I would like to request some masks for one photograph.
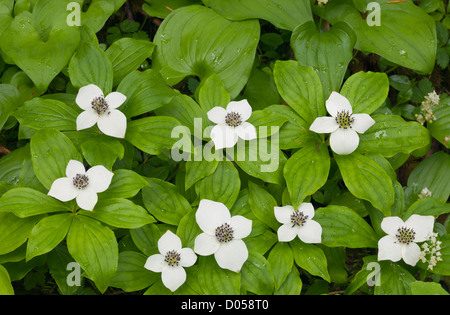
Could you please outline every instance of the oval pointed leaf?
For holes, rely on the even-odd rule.
[[[277,60],[275,64],[274,71],[274,79],[281,97],[298,113],[301,118],[305,120],[309,127],[316,117],[325,116],[326,112],[324,104],[324,98],[322,89],[322,85],[318,76],[312,68],[301,66],[297,61],[281,61]]]
[[[314,218],[322,227],[322,243],[327,246],[332,247],[337,247],[360,248],[366,247],[373,248],[377,248],[378,238],[374,231],[366,221],[354,211],[344,206],[329,206],[317,209]]]
[[[87,274],[88,277],[94,281],[98,289],[103,293],[107,288],[116,272],[118,263],[118,246],[116,237],[110,229],[104,226],[99,222],[93,219],[83,216],[76,216],[71,225],[67,237],[67,244],[69,252]]]
[[[244,1],[236,0],[204,0],[205,5],[209,6],[225,17],[234,20],[242,20],[256,18],[267,20],[277,27],[289,30],[293,30],[296,26],[312,19],[311,6],[308,0],[291,1],[281,0],[248,0]]]
[[[374,207],[378,209],[386,216],[390,216],[391,207],[394,201],[394,191],[392,181],[388,174],[374,161],[368,157],[355,153],[348,155],[334,155],[336,161],[339,167],[344,182],[348,189],[355,197],[369,201]]]
[[[375,124],[368,129],[364,134],[360,134],[360,143],[358,148],[359,152],[381,154],[386,157],[391,157],[399,153],[410,153],[415,150],[425,147],[430,143],[430,135],[428,130],[417,122],[405,122],[402,117],[395,115],[374,115],[371,117],[375,120]]]
[[[215,73],[221,78],[231,98],[235,98],[245,85],[250,75],[259,38],[259,24],[257,20],[250,20],[235,22],[226,19],[218,14],[213,10],[203,6],[193,5],[178,9],[167,16],[159,28],[155,36],[154,42],[157,46],[153,61],[153,68],[159,70],[166,81],[172,85],[177,83],[187,76],[194,75],[204,79]]]
[[[330,31],[319,33],[314,22],[311,21],[298,26],[294,29],[291,40],[291,44],[297,60],[302,66],[311,67],[315,70],[321,80],[323,89],[324,97],[328,98],[332,91],[339,91],[341,85],[349,63],[352,59],[353,55],[353,48],[356,40],[352,30],[345,24],[337,24],[332,27]]]
[[[330,168],[330,157],[328,153],[328,148],[326,144],[317,144],[315,147],[313,143],[300,149],[289,158],[284,168],[284,175],[291,199],[293,207],[297,209],[306,197],[313,194],[326,183]]]

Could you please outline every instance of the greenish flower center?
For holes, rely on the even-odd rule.
[[[73,179],[73,184],[76,188],[80,189],[84,189],[89,183],[89,179],[86,175],[82,174],[76,174],[75,178],[74,176]]]
[[[299,226],[303,226],[307,219],[308,219],[308,215],[304,215],[304,213],[298,210],[296,210],[291,216],[290,220],[291,218],[292,227],[296,226],[295,225]]]
[[[107,112],[109,108],[109,107],[104,97],[95,97],[93,101],[91,102],[92,108],[98,115],[101,115]]]
[[[217,239],[220,243],[224,242],[228,242],[232,240],[233,240],[234,236],[233,235],[233,230],[231,226],[229,224],[225,223],[224,224],[216,228],[215,233],[215,235]]]
[[[236,127],[240,125],[241,125],[242,121],[241,115],[239,113],[233,112],[231,112],[227,114],[225,118],[225,122],[228,126],[232,127]]]
[[[407,245],[414,241],[415,237],[415,233],[416,234],[412,228],[411,228],[402,227],[397,230],[398,234],[396,234],[396,236],[398,240],[399,243]]]
[[[340,111],[342,112],[338,112],[336,117],[335,117],[337,124],[338,122],[339,127],[344,129],[351,128],[351,124],[354,122],[354,118],[352,116],[349,112],[350,111]]]
[[[164,260],[168,265],[172,267],[180,265],[179,264],[180,259],[180,255],[177,251],[173,250],[166,253]]]

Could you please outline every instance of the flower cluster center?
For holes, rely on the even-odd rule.
[[[73,179],[73,184],[76,188],[80,189],[84,189],[89,183],[89,178],[84,174],[76,174],[75,178],[74,176]]]
[[[179,264],[180,258],[180,254],[176,251],[175,250],[171,250],[166,253],[164,260],[168,265],[172,267],[180,265]]]
[[[235,112],[231,112],[227,114],[225,118],[225,122],[228,126],[232,127],[236,127],[240,125],[241,125],[242,121],[241,115],[239,113]]]
[[[396,234],[396,236],[398,240],[399,243],[407,245],[414,241],[415,237],[415,233],[416,234],[412,228],[411,228],[402,227],[397,230],[398,234]]]
[[[93,101],[91,102],[92,108],[98,115],[101,115],[108,111],[109,106],[108,105],[104,97],[95,97]]]
[[[233,240],[234,236],[233,235],[233,230],[231,226],[227,223],[225,223],[215,229],[215,235],[217,239],[220,243],[224,242],[228,242],[232,240]]]
[[[296,226],[295,225],[299,226],[303,226],[306,221],[308,217],[308,215],[304,215],[304,213],[298,210],[297,210],[291,215],[290,220],[291,218],[292,227]]]
[[[338,112],[336,118],[335,116],[336,121],[339,125],[339,128],[348,129],[346,128],[351,128],[351,124],[354,122],[354,118],[352,116],[349,111],[340,111],[342,112]]]

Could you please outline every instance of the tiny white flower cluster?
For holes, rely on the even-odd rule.
[[[425,188],[424,187],[418,195],[418,198],[421,199],[425,198],[430,197],[432,196],[432,192],[426,187]]]
[[[442,242],[437,240],[438,233],[430,233],[427,237],[426,241],[421,245],[422,250],[419,257],[422,262],[427,263],[428,263],[428,265],[427,269],[432,270],[436,265],[438,261],[443,261],[442,256],[440,251],[441,247],[440,246]]]
[[[328,0],[318,0],[317,3],[318,1],[318,5],[323,5],[327,4]]]
[[[433,108],[439,104],[440,98],[436,91],[434,91],[425,96],[425,100],[421,103],[421,105],[420,109],[421,113],[415,115],[417,121],[423,125],[425,122],[432,123],[435,118],[433,111]]]

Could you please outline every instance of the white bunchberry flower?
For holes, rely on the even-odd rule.
[[[279,222],[283,224],[277,231],[279,242],[288,242],[293,240],[297,236],[305,243],[320,243],[321,241],[322,228],[320,224],[312,219],[315,213],[313,205],[310,203],[302,203],[296,211],[292,206],[275,207],[274,210],[275,217]]]
[[[86,171],[84,166],[81,162],[74,160],[70,160],[66,168],[66,177],[59,178],[54,181],[48,193],[51,196],[59,200],[64,202],[75,199],[79,207],[85,210],[92,211],[98,200],[97,193],[104,192],[109,186],[114,174],[101,165],[94,166]]]
[[[347,98],[338,93],[333,91],[326,102],[326,107],[328,112],[332,117],[327,116],[315,118],[309,129],[317,133],[331,133],[330,138],[330,145],[332,150],[336,153],[342,155],[346,155],[352,153],[359,146],[359,138],[358,133],[363,133],[372,126],[375,122],[368,114],[353,114],[352,106]]]
[[[179,288],[186,280],[186,272],[183,267],[189,267],[195,264],[197,257],[191,248],[182,248],[182,243],[179,237],[170,231],[167,231],[158,241],[158,249],[160,253],[152,255],[148,258],[144,266],[147,269],[154,272],[161,272],[161,278],[164,285],[173,292]]]
[[[256,138],[256,128],[250,123],[245,120],[249,119],[252,113],[252,109],[247,100],[243,100],[239,101],[234,101],[229,103],[226,109],[222,107],[217,106],[208,111],[207,115],[209,120],[217,124],[217,125],[212,128],[210,135],[216,149],[229,148],[233,147],[237,142],[239,138],[246,140],[252,140]]]
[[[89,128],[97,124],[100,131],[107,135],[118,138],[124,138],[126,133],[127,119],[125,115],[117,109],[120,106],[125,102],[126,96],[119,92],[113,92],[104,97],[103,92],[99,87],[93,84],[91,84],[80,88],[76,98],[76,104],[84,111],[78,115],[76,120],[77,130]]]
[[[242,266],[248,257],[248,250],[246,245],[242,239],[246,237],[250,234],[252,227],[252,221],[242,216],[238,215],[232,217],[228,209],[223,203],[213,201],[206,199],[201,200],[195,216],[198,225],[203,232],[195,238],[194,250],[198,255],[207,256],[213,254],[218,264],[221,268],[228,269],[235,272],[239,272]]]
[[[403,259],[408,265],[415,266],[421,256],[421,252],[420,247],[416,243],[425,241],[428,235],[433,232],[434,222],[434,216],[423,216],[413,214],[405,222],[400,218],[395,216],[384,218],[381,224],[382,230],[388,234],[380,239],[378,243],[378,260],[390,260],[395,262]]]

